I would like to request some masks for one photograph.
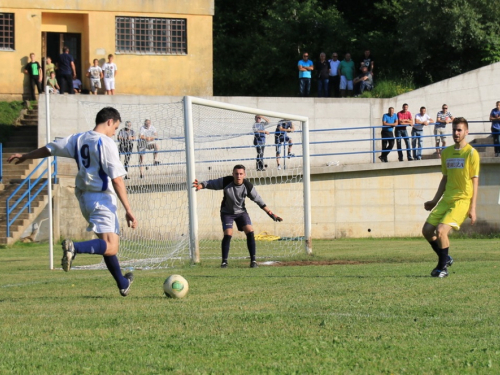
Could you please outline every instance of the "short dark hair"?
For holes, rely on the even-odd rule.
[[[389,110],[392,109],[394,110],[394,107],[389,107]]]
[[[406,103],[405,102],[402,106],[402,107],[407,106],[409,105]]]
[[[469,129],[468,125],[468,121],[463,117],[458,117],[454,118],[454,119],[452,123],[452,127],[454,125],[463,124],[465,125],[467,129]]]
[[[241,164],[238,164],[233,167],[233,172],[237,169],[241,169],[246,170],[245,166]]]
[[[63,49],[63,53],[69,52],[69,48],[66,46],[64,46]]]
[[[111,119],[114,121],[120,121],[121,123],[121,117],[119,111],[112,107],[106,107],[102,109],[97,113],[95,122],[97,126],[98,125],[107,121]]]
[[[426,109],[426,108],[427,107],[423,106],[419,108],[421,109],[419,110]]]

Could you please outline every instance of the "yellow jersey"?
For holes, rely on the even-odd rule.
[[[472,178],[479,177],[480,159],[478,152],[469,143],[461,149],[457,150],[452,146],[448,147],[443,150],[441,155],[442,171],[443,175],[447,176],[447,181],[445,191],[442,198],[446,201],[453,201],[463,199],[471,199],[473,194],[473,189]]]

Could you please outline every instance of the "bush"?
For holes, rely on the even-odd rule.
[[[379,81],[375,75],[374,80],[375,85],[372,91],[364,92],[361,97],[366,98],[391,98],[407,92],[412,91],[416,89],[416,85],[414,83],[412,75],[407,74],[402,77],[398,79],[385,79],[383,78]]]

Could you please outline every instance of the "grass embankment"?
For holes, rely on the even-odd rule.
[[[500,260],[499,241],[494,239],[471,240],[453,239],[451,253],[456,260],[447,279],[430,278],[429,274],[435,263],[435,255],[423,239],[314,241],[315,257],[302,259],[314,260],[317,264],[338,262],[332,265],[265,267],[249,269],[247,260],[233,260],[229,269],[218,269],[219,260],[206,261],[200,265],[160,270],[136,271],[136,279],[129,297],[121,298],[108,271],[47,271],[47,245],[18,246],[0,250],[0,373],[77,374],[129,373],[134,374],[293,374],[381,374],[423,374],[500,373],[500,325],[498,320],[500,281]],[[162,284],[167,275],[180,273],[190,282],[190,292],[184,300],[169,300],[162,295]],[[83,263],[85,256],[79,255],[75,264]]]
[[[0,102],[0,143],[5,143],[13,132],[13,125],[16,119],[18,118],[23,107],[23,103],[19,101],[14,101],[12,102]]]

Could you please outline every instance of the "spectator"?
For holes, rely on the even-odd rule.
[[[424,127],[429,125],[433,121],[426,112],[426,107],[422,106],[420,109],[420,113],[415,116],[415,123],[413,126],[411,136],[412,134],[412,138],[413,158],[416,160],[422,160],[422,145],[423,143],[422,138]]]
[[[388,113],[383,115],[382,122],[383,125],[381,134],[382,140],[382,153],[379,159],[383,162],[388,162],[388,156],[394,145],[394,136],[393,131],[394,127],[398,124],[398,118],[394,111],[394,107],[389,107]]]
[[[73,81],[73,87],[75,94],[77,94],[81,93],[82,89],[82,83],[78,78],[76,75]]]
[[[253,126],[254,138],[253,144],[256,146],[257,157],[256,162],[256,167],[257,171],[265,171],[264,157],[264,153],[266,140],[266,135],[270,133],[265,130],[265,126],[269,123],[269,119],[265,117],[260,115],[255,115],[255,122]]]
[[[315,70],[318,71],[318,97],[328,97],[329,75],[329,70],[330,66],[328,61],[326,61],[326,56],[323,51],[320,55],[320,60],[316,63]]]
[[[371,54],[370,50],[368,48],[364,53],[360,60],[361,62],[361,67],[366,66],[369,72],[373,75],[374,73],[374,58]]]
[[[413,159],[411,154],[410,143],[408,134],[407,130],[407,126],[413,126],[413,119],[411,114],[408,110],[408,104],[404,103],[402,107],[402,111],[398,112],[398,125],[395,129],[396,142],[398,150],[398,159],[401,163],[403,160],[403,154],[401,146],[401,139],[403,139],[405,143],[407,150],[407,155],[408,161],[412,161]]]
[[[353,90],[353,78],[355,70],[354,62],[351,59],[350,53],[346,53],[343,61],[339,64],[338,73],[340,76],[340,91],[342,97],[346,97],[346,88],[348,92],[348,96],[352,96]]]
[[[313,62],[309,60],[309,55],[306,51],[303,55],[303,59],[298,62],[299,78],[299,83],[300,97],[309,97],[310,93],[312,71],[314,70]]]
[[[490,114],[490,121],[492,121],[491,130],[494,142],[495,148],[494,146],[495,157],[499,157],[500,155],[500,101],[496,101],[496,108],[492,109],[491,113]]]
[[[63,49],[63,53],[59,57],[58,65],[59,81],[61,85],[61,94],[67,93],[70,94],[74,94],[73,85],[73,79],[76,78],[76,70],[73,57],[69,53],[70,51],[68,47],[64,46]]]
[[[86,75],[86,76],[90,78],[90,85],[91,89],[90,93],[93,94],[97,95],[97,89],[101,89],[101,80],[103,77],[103,73],[101,67],[98,66],[98,59],[94,59],[93,61],[93,65],[89,67],[88,71]]]
[[[50,74],[50,78],[47,79],[47,86],[51,86],[49,88],[49,93],[54,94],[59,94],[60,90],[60,88],[57,81],[56,76],[54,71],[53,70]]]
[[[338,59],[338,53],[334,52],[333,54],[332,52],[332,57],[329,61],[330,68],[329,71],[329,86],[330,96],[333,97],[340,97],[340,93],[339,89],[340,83],[340,76],[338,72],[338,67],[339,69],[340,62]]]
[[[30,99],[31,100],[36,100],[35,91],[35,85],[40,95],[43,91],[42,92],[43,73],[40,65],[35,59],[35,54],[30,52],[30,60],[25,67],[24,72],[29,75]]]
[[[154,150],[154,165],[159,165],[160,161],[157,160],[158,150],[158,146],[155,140],[157,136],[157,131],[155,127],[151,125],[151,121],[148,119],[146,119],[143,126],[141,128],[139,134],[138,150],[139,154],[140,173],[140,177],[143,178],[143,166],[144,156],[147,150]],[[148,167],[145,168],[148,169]]]
[[[119,131],[117,138],[119,142],[119,150],[120,154],[124,154],[125,156],[124,165],[127,175],[124,179],[129,179],[128,174],[128,169],[129,163],[133,149],[133,142],[135,139],[135,132],[131,128],[131,124],[130,120],[125,122],[125,127]]]
[[[104,73],[104,83],[107,96],[108,95],[114,95],[115,93],[115,78],[117,74],[117,67],[115,63],[113,62],[114,58],[113,54],[109,54],[108,57],[108,62],[104,64],[103,63],[102,70]]]
[[[441,138],[442,148],[446,148],[446,136],[445,138],[446,130],[446,125],[452,122],[454,118],[450,112],[448,112],[448,106],[443,103],[442,110],[437,113],[436,126],[435,124],[434,132],[436,144],[436,154],[441,158],[441,149],[438,144]]]
[[[373,79],[371,74],[368,70],[366,66],[362,66],[362,69],[360,75],[353,80],[353,82],[355,90],[355,96],[362,95],[365,90],[370,91],[372,90],[373,86]]]
[[[54,72],[55,74],[55,66],[52,62],[51,57],[47,56],[45,66],[45,77],[50,77],[50,73]]]
[[[281,148],[282,143],[283,145],[283,150],[285,150],[286,144],[288,142],[288,158],[295,156],[291,151],[292,150],[293,142],[291,138],[286,134],[294,131],[294,126],[292,121],[283,119],[283,120],[279,121],[275,133],[276,154],[277,168],[279,170],[281,170],[280,160]]]

